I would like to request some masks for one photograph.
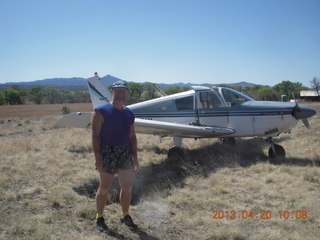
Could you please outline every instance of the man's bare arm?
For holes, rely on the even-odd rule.
[[[96,161],[96,163],[95,164],[98,171],[102,171],[103,169],[103,161],[102,156],[100,150],[100,133],[102,125],[104,121],[103,117],[100,112],[96,111],[93,113],[91,125],[92,125],[92,146]]]
[[[135,172],[139,171],[140,167],[139,160],[138,162],[137,147],[137,139],[133,123],[130,129],[130,137],[129,135],[130,140],[131,148],[134,161],[134,170]]]

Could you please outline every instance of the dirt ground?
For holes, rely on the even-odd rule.
[[[42,117],[47,116],[62,115],[62,108],[65,106],[69,108],[71,112],[91,112],[92,110],[92,104],[90,103],[76,103],[74,104],[39,104],[41,105],[36,104],[14,105],[0,105],[0,118],[21,117],[21,118],[30,117]]]

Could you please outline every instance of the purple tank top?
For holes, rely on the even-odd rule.
[[[134,121],[134,115],[130,109],[126,107],[122,110],[119,110],[109,103],[98,106],[95,109],[95,111],[99,111],[102,115],[104,119],[104,122],[101,129],[100,136],[100,144],[103,145],[119,146],[120,145],[127,145],[130,143],[129,139],[130,129]]]

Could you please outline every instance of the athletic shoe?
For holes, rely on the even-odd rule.
[[[123,223],[127,226],[132,229],[138,229],[137,225],[135,224],[134,223],[130,215],[126,215],[124,218],[120,218],[121,223]]]
[[[101,217],[97,219],[96,222],[96,227],[99,231],[104,232],[104,231],[108,231],[108,229],[107,225],[106,225],[103,217]]]

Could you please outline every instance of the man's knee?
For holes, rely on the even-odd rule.
[[[132,184],[123,184],[121,187],[121,189],[123,193],[131,194],[132,190]]]
[[[109,188],[104,188],[100,186],[96,194],[96,195],[101,196],[107,196],[109,191]]]
[[[119,170],[118,173],[120,184],[122,189],[128,189],[132,188],[133,184],[133,179],[134,175],[132,171],[133,170]]]
[[[99,190],[101,190],[103,192],[108,192],[110,189],[111,188],[114,176],[110,174],[106,173],[100,173],[100,181]]]

